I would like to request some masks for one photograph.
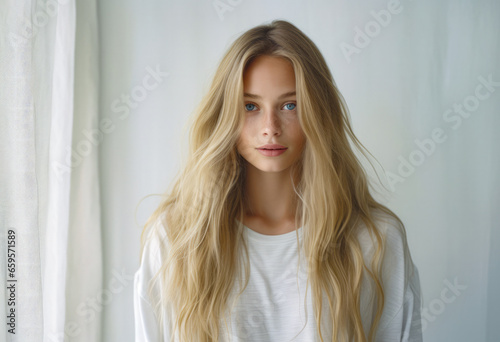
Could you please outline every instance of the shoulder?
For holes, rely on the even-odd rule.
[[[375,226],[381,237],[384,242],[385,247],[383,252],[384,266],[393,270],[404,268],[411,272],[411,258],[407,240],[405,227],[397,218],[384,212],[376,211],[373,215],[375,219]],[[357,233],[357,237],[363,252],[365,258],[370,259],[378,248],[378,243],[376,238],[372,231],[368,228],[364,222],[359,223]],[[406,264],[402,264],[403,260]]]
[[[374,211],[373,213],[376,228],[384,242],[384,249],[382,252],[382,273],[384,279],[390,279],[390,282],[399,281],[405,290],[408,284],[415,271],[415,266],[412,260],[406,234],[406,229],[400,220],[393,216],[381,211]],[[371,260],[378,248],[378,242],[374,234],[363,222],[359,224],[357,232],[357,237],[364,256],[366,265],[370,266]]]
[[[391,241],[398,241],[402,243],[404,239],[404,228],[398,220],[393,216],[381,211],[377,210],[378,211],[372,211],[372,214],[375,220],[375,224],[377,229],[382,236],[387,237]],[[357,227],[357,232],[358,238],[362,244],[370,248],[375,238],[371,236],[370,231],[364,222],[360,221]]]

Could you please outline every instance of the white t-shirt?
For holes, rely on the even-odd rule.
[[[298,255],[296,235],[295,231],[279,235],[263,235],[242,225],[248,247],[251,271],[248,285],[239,299],[231,314],[230,329],[231,341],[280,341],[303,341],[308,342],[321,341],[318,334],[313,309],[311,288],[307,288],[307,301],[305,305],[307,275],[303,250],[301,254],[301,264],[297,278]],[[410,277],[409,268],[408,247],[396,226],[397,222],[390,216],[381,227],[381,232],[387,234],[387,244],[382,277],[386,301],[375,341],[379,342],[404,341],[422,341],[420,314],[421,307],[420,284],[418,269],[414,265],[414,273]],[[148,282],[160,267],[161,257],[158,246],[158,239],[151,239],[145,246],[140,267],[135,274],[134,290],[135,335],[137,341],[170,341],[170,334],[173,329],[171,317],[167,314],[161,323],[165,333],[161,338],[159,327],[147,289]],[[371,291],[370,282],[363,281],[360,303],[363,326],[367,337],[375,312],[374,306],[370,301]],[[369,232],[363,224],[364,229],[359,230],[358,236],[366,263],[369,265],[374,248]],[[331,323],[327,322],[329,310],[326,294],[323,301],[322,325],[322,333],[324,341],[331,341]],[[225,327],[221,327],[221,341],[229,341]],[[298,229],[299,241],[302,241],[303,227]],[[158,283],[154,291],[160,291]]]

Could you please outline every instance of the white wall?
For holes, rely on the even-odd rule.
[[[500,339],[500,297],[494,290],[500,288],[499,154],[493,150],[500,145],[499,128],[500,83],[478,94],[487,98],[478,101],[475,92],[481,78],[500,82],[500,20],[500,3],[496,1],[401,1],[398,6],[394,1],[281,1],[219,0],[232,8],[219,16],[214,6],[215,1],[108,1],[99,2],[99,21],[101,57],[101,117],[111,117],[116,126],[100,146],[104,242],[104,285],[115,276],[113,272],[124,272],[124,291],[115,295],[110,304],[104,307],[104,341],[133,341],[133,282],[130,278],[139,266],[139,235],[143,224],[158,202],[157,198],[148,198],[138,207],[137,224],[133,213],[140,199],[149,194],[163,192],[177,171],[183,149],[187,151],[187,137],[181,134],[188,117],[207,88],[216,66],[224,51],[237,36],[249,28],[279,18],[289,20],[305,32],[318,46],[327,60],[337,84],[347,101],[356,134],[387,171],[400,176],[402,181],[380,198],[401,217],[406,226],[411,251],[420,274],[424,299],[425,341],[492,341]],[[366,45],[350,56],[342,52],[342,46],[356,46],[356,28],[377,30]],[[168,76],[159,77],[156,88],[142,93],[140,88],[150,68],[168,72]],[[428,155],[421,152],[415,140],[431,139],[433,135],[441,140]],[[377,24],[373,13],[390,8],[394,12],[384,25]],[[404,159],[419,163],[405,176],[397,169]],[[469,108],[470,117],[463,118],[457,113],[456,103]],[[452,300],[448,284],[456,282],[461,285]],[[122,94],[130,95],[138,101],[127,105],[121,99]],[[122,108],[130,108],[127,117]]]

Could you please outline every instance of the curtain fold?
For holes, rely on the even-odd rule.
[[[74,112],[72,152],[75,162],[72,168],[71,191],[70,200],[68,246],[72,246],[68,251],[68,274],[66,286],[66,327],[69,340],[73,342],[101,341],[102,309],[108,302],[109,292],[103,287],[101,233],[101,207],[99,193],[99,170],[98,166],[99,146],[104,138],[99,128],[99,93],[97,13],[95,0],[88,0],[76,2],[76,25]]]
[[[54,20],[54,33],[50,38],[54,40],[52,82],[52,99],[50,113],[40,112],[35,115],[50,115],[51,119],[50,131],[46,132],[49,140],[48,173],[47,197],[39,197],[40,201],[47,200],[47,220],[42,240],[44,252],[41,256],[43,265],[43,297],[44,341],[62,340],[65,329],[65,309],[68,241],[71,174],[68,170],[66,160],[67,152],[64,147],[70,146],[72,139],[73,110],[74,60],[75,30],[75,5],[73,1],[68,1],[63,4],[55,6],[54,15],[46,20]],[[37,7],[33,19],[41,17],[47,8]],[[35,54],[31,58],[36,61],[43,61],[47,63],[42,56]],[[40,87],[35,83],[32,91],[36,91]]]
[[[90,147],[83,137],[86,129],[92,129],[98,118],[97,31],[95,1],[78,3],[82,15],[77,22],[76,2],[68,0],[54,1],[9,1],[0,2],[0,218],[1,228],[0,281],[8,296],[0,296],[0,302],[5,323],[0,326],[0,341],[98,341],[100,334],[100,312],[95,312],[91,318],[84,306],[89,298],[97,297],[102,286],[98,168],[98,154],[95,146]]]

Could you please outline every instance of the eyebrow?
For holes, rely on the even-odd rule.
[[[292,91],[283,94],[278,97],[278,99],[281,99],[289,97],[294,96],[296,95],[296,91]],[[257,99],[261,99],[261,96],[254,94],[248,93],[244,93],[244,97],[254,98]]]

